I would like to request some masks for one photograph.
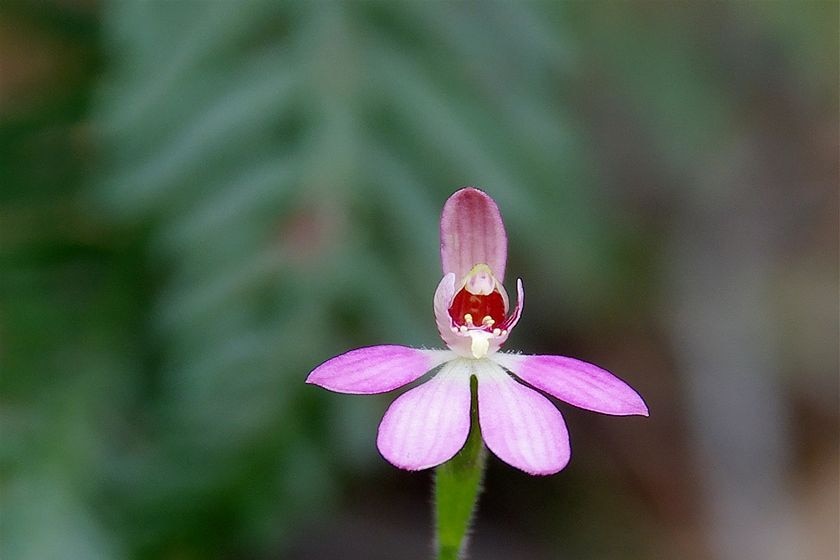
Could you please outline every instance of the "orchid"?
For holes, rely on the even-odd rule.
[[[433,350],[394,345],[382,345],[356,349],[326,361],[311,372],[305,381],[339,393],[370,394],[387,392],[410,383],[435,370],[428,380],[402,394],[390,405],[379,426],[377,445],[382,456],[395,466],[412,471],[438,466],[452,459],[466,444],[475,415],[482,439],[491,452],[506,463],[533,475],[550,475],[564,469],[570,458],[570,442],[563,415],[543,393],[578,407],[610,415],[648,415],[644,401],[630,386],[602,368],[570,357],[547,355],[527,355],[499,351],[522,316],[524,294],[522,280],[516,282],[517,301],[513,309],[503,284],[507,257],[507,237],[498,207],[488,194],[469,186],[454,193],[444,205],[440,226],[443,277],[434,295],[434,312],[438,330],[448,350]]]

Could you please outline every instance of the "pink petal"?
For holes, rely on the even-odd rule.
[[[450,349],[463,356],[469,356],[470,346],[471,342],[470,338],[453,330],[453,323],[449,314],[448,310],[451,305],[455,292],[455,275],[449,272],[440,282],[434,296],[434,312],[437,326],[440,336]]]
[[[396,466],[408,470],[419,470],[436,466],[452,458],[464,446],[470,427],[470,371],[463,360],[455,360],[445,365],[431,380],[403,394],[390,405],[379,427],[377,446],[383,457]]]
[[[457,283],[464,278],[474,265],[483,263],[489,265],[499,282],[503,281],[505,271],[507,250],[507,237],[498,207],[492,198],[482,191],[470,186],[456,191],[446,202],[442,212],[440,229],[441,237],[441,257],[444,274],[455,273]]]
[[[569,462],[570,450],[568,433],[560,411],[544,396],[516,381],[496,364],[486,360],[475,363],[478,367],[478,398],[479,420],[483,438],[490,450],[501,459],[511,465],[533,475],[546,475],[558,472]]]
[[[612,415],[648,415],[648,408],[637,392],[624,382],[612,374],[592,364],[567,357],[546,355],[534,356],[507,354],[498,354],[493,357],[495,361],[515,374],[525,382],[561,400],[581,408]]]
[[[507,321],[506,328],[510,332],[517,325],[520,319],[523,307],[524,307],[524,291],[523,284],[521,279],[517,279],[517,303],[511,316]]]
[[[452,358],[452,354],[444,351],[422,350],[396,345],[381,345],[356,349],[331,359],[317,367],[307,378],[306,383],[315,384],[336,392],[356,394],[370,394],[386,392],[416,380],[431,369]]]
[[[517,279],[517,300],[516,305],[511,313],[510,313],[501,327],[506,331],[506,334],[501,337],[499,344],[504,343],[513,329],[519,322],[524,304],[524,291],[523,284],[521,279]]]

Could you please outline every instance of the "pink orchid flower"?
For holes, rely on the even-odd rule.
[[[570,457],[569,437],[562,414],[541,392],[578,407],[610,415],[648,415],[647,407],[640,396],[622,380],[594,365],[568,357],[547,355],[525,355],[498,351],[520,319],[524,294],[521,280],[517,281],[517,303],[512,313],[503,282],[507,255],[507,237],[497,205],[485,192],[469,187],[455,192],[446,202],[441,217],[441,253],[444,276],[434,294],[434,311],[438,329],[449,350],[418,349],[395,345],[380,345],[353,350],[327,361],[311,372],[306,381],[339,393],[362,394],[384,393],[412,382],[434,369],[443,366],[427,381],[399,396],[389,407],[378,429],[377,447],[386,460],[403,469],[418,470],[436,466],[452,458],[465,444],[471,425],[471,377],[476,377],[479,427],[485,444],[502,461],[533,475],[555,474],[566,466]]]

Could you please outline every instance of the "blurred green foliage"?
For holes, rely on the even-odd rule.
[[[2,551],[8,559],[170,558],[250,557],[280,548],[300,520],[321,511],[347,475],[376,463],[372,432],[382,407],[312,391],[302,381],[315,364],[349,347],[385,342],[437,346],[429,301],[439,278],[437,220],[444,199],[462,184],[484,185],[499,202],[511,233],[511,267],[529,284],[529,325],[521,330],[536,341],[550,339],[558,315],[581,336],[599,323],[640,313],[649,295],[657,235],[609,202],[583,112],[590,91],[618,87],[634,92],[642,115],[651,118],[670,166],[680,166],[727,131],[731,99],[724,77],[709,72],[691,41],[681,40],[679,22],[689,10],[633,20],[631,8],[620,4],[550,3],[247,2],[111,2],[92,9],[69,5],[9,4],[0,11],[6,30],[25,29],[22,46],[45,41],[64,72],[38,89],[39,97],[5,106],[0,125],[0,343],[2,403]],[[804,50],[808,60],[823,47],[809,32],[822,12],[746,2],[732,7]],[[820,63],[802,68],[803,79],[819,80]],[[605,70],[615,82],[597,82]]]

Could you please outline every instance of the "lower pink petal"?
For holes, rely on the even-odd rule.
[[[464,446],[470,427],[470,371],[462,360],[456,360],[447,364],[428,382],[403,394],[392,403],[384,416],[379,428],[377,446],[383,457],[396,466],[408,470],[419,470],[436,466],[452,458]]]
[[[356,349],[331,359],[319,366],[311,372],[306,381],[336,392],[356,394],[370,394],[386,392],[414,381],[430,370],[453,357],[449,351],[423,350],[394,345],[382,345]]]
[[[511,465],[533,475],[546,475],[556,473],[565,467],[571,457],[568,433],[560,411],[544,396],[514,380],[510,375],[492,362],[483,361],[478,374],[478,398],[479,420],[483,438],[489,449],[502,460]]]
[[[648,415],[648,408],[637,392],[624,382],[612,374],[592,364],[568,357],[545,355],[534,356],[510,354],[498,354],[493,357],[499,364],[508,369],[528,384],[570,404],[589,410],[612,415]]]

